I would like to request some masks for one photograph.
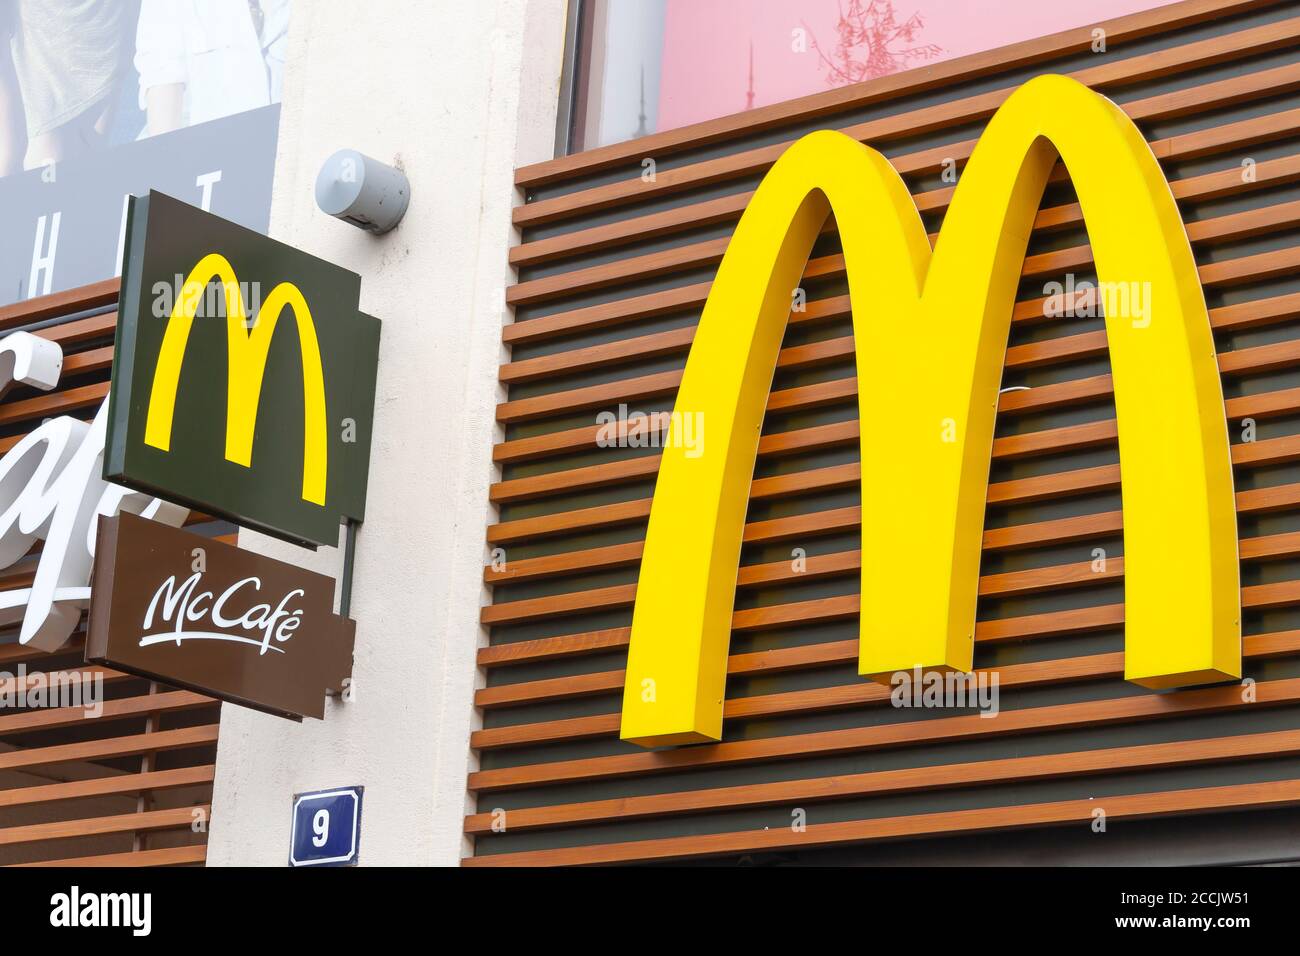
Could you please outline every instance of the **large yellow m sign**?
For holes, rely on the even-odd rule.
[[[250,328],[236,275],[229,261],[218,253],[207,254],[187,276],[170,316],[159,353],[147,410],[144,443],[166,452],[170,447],[177,390],[195,313],[209,283],[215,279],[222,283],[227,325],[227,398],[225,459],[247,467],[251,466],[254,433],[269,350],[281,311],[289,305],[297,323],[303,381],[304,417],[304,444],[301,499],[325,506],[328,445],[325,391],[321,356],[314,323],[308,305],[299,289],[288,281],[277,284],[261,305]]]
[[[790,147],[764,178],[735,230],[700,321],[676,401],[677,415],[702,415],[708,436],[703,455],[681,446],[665,448],[650,516],[634,612],[622,716],[622,738],[648,746],[720,739],[731,618],[748,496],[766,401],[791,303],[815,239],[833,212],[844,252],[855,334],[862,478],[860,673],[874,678],[913,668],[971,670],[985,502],[1002,366],[1026,248],[1046,182],[1059,155],[1077,191],[1101,283],[1150,290],[1144,318],[1107,313],[1122,479],[1127,680],[1161,688],[1240,676],[1240,598],[1235,505],[1224,405],[1207,311],[1186,233],[1163,173],[1139,131],[1116,105],[1069,78],[1043,75],[1014,92],[991,120],[960,179],[933,251],[907,188],[883,155],[837,132],[813,132]]]

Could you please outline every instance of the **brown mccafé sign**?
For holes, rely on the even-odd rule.
[[[288,718],[323,717],[325,695],[332,690],[342,690],[352,668],[355,622],[333,614],[334,580],[252,552],[126,513],[99,521],[85,659]]]

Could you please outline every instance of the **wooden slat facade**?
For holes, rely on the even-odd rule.
[[[0,865],[58,865],[117,866],[200,865],[205,861],[220,704],[204,696],[83,663],[83,632],[79,630],[60,651],[49,654],[19,646],[15,627],[0,636],[0,692],[15,682],[20,665],[30,676],[58,671],[72,679],[103,679],[102,713],[91,717],[81,707],[0,709]],[[89,422],[107,395],[119,285],[116,279],[0,308],[0,336],[23,329],[60,343],[65,357],[59,386],[48,393],[16,385],[0,403],[0,454],[10,449],[45,418],[67,415]],[[40,548],[39,542],[30,555],[0,574],[0,590],[30,586]],[[233,530],[194,514],[190,521],[206,534],[231,535]]]
[[[1094,54],[1089,27],[519,169],[513,322],[503,330],[500,477],[490,492],[499,515],[486,540],[505,557],[483,572],[493,598],[481,615],[491,639],[481,650],[477,766],[467,782],[478,803],[464,824],[476,843],[470,866],[710,861],[871,862],[883,841],[942,841],[991,832],[1088,830],[1099,807],[1114,821],[1232,820],[1300,805],[1300,83],[1300,1],[1184,0],[1106,24],[1106,52]],[[953,192],[940,174],[949,159],[961,168],[989,117],[1019,83],[1042,72],[1068,73],[1115,100],[1140,127],[1162,164],[1187,226],[1214,327],[1235,465],[1240,535],[1245,672],[1251,683],[1154,693],[1123,681],[1123,542],[1117,442],[1104,324],[1100,316],[1045,316],[1046,283],[1096,279],[1082,217],[1065,169],[1057,167],[1035,222],[1007,354],[1003,396],[993,454],[976,637],[976,668],[999,674],[1000,714],[891,708],[887,689],[857,677],[859,478],[853,344],[844,264],[832,222],[805,269],[806,311],[792,313],[771,391],[751,494],[737,591],[722,743],[647,751],[618,740],[623,671],[645,526],[658,467],[656,448],[600,448],[596,415],[625,405],[648,414],[670,410],[713,272],[759,179],[789,143],[811,129],[837,128],[887,154],[905,179],[933,237]],[[907,395],[889,412],[906,428]],[[805,570],[791,569],[794,548],[808,555]],[[1093,569],[1094,548],[1108,555],[1104,571]]]

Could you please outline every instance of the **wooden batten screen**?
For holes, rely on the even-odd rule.
[[[704,859],[785,863],[909,859],[984,861],[1032,836],[1037,860],[1116,860],[1158,832],[1196,859],[1243,860],[1265,853],[1211,835],[1278,819],[1300,800],[1300,234],[1300,3],[1190,0],[1107,23],[1103,53],[1090,27],[520,169],[514,320],[504,331],[501,476],[490,492],[500,516],[486,536],[499,561],[484,572],[491,589],[475,751],[472,864],[564,864]],[[1243,578],[1244,658],[1254,697],[1235,685],[1154,693],[1123,681],[1123,554],[1117,445],[1103,319],[1095,317],[1044,318],[1045,283],[1097,279],[1069,180],[1051,183],[1030,249],[1007,358],[1001,404],[986,522],[975,664],[1001,675],[1000,716],[889,707],[888,689],[857,677],[858,464],[853,346],[843,265],[835,234],[823,235],[806,270],[807,311],[792,314],[772,389],[753,485],[735,610],[722,743],[646,751],[618,740],[618,714],[638,563],[657,467],[657,449],[596,447],[600,411],[669,411],[713,271],[758,179],[794,137],[817,128],[838,128],[890,156],[935,232],[950,195],[944,160],[962,164],[993,110],[1024,80],[1044,72],[1068,73],[1113,99],[1135,120],[1159,157],[1187,224],[1214,324],[1235,460]],[[796,547],[809,556],[804,574],[787,573]],[[1091,566],[1097,547],[1110,557],[1102,573]],[[891,411],[906,428],[908,395]],[[1099,808],[1113,834],[1093,833]]]
[[[20,647],[15,626],[0,636],[0,683],[26,680],[28,688],[50,683],[50,675],[77,682],[102,676],[102,704],[98,714],[81,706],[0,708],[0,865],[62,864],[123,866],[202,863],[205,858],[220,705],[209,698],[84,663],[84,631],[81,626],[64,648],[52,654]],[[16,385],[0,403],[0,453],[5,453],[45,419],[62,415],[90,421],[108,393],[119,282],[113,280],[0,308],[0,336],[22,329],[60,343],[65,359],[58,388],[49,392]],[[30,586],[40,550],[40,541],[28,556],[0,573],[3,590]],[[193,516],[197,530],[228,535],[229,528]]]

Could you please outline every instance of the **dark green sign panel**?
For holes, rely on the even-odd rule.
[[[358,275],[159,193],[133,199],[129,210],[105,453],[104,479],[185,504],[296,543],[336,545],[340,520],[364,518],[380,322],[358,311],[360,279]]]

